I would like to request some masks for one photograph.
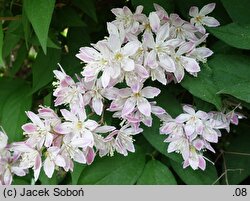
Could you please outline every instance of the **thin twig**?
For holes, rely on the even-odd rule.
[[[245,169],[239,169],[241,168],[237,169],[227,169],[215,180],[216,181],[212,183],[212,185],[216,184],[226,173],[227,175],[227,172],[232,171],[240,171],[240,172],[244,170]]]
[[[21,19],[21,17],[20,16],[17,16],[13,17],[0,17],[0,21],[3,21],[1,20],[6,21],[12,21]]]
[[[250,156],[250,153],[234,152],[226,151],[224,151],[224,153],[231,154],[239,155],[246,156]]]

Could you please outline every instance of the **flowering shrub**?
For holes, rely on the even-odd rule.
[[[1,83],[11,89],[0,92],[4,98],[1,117],[2,130],[0,134],[0,185],[10,185],[15,178],[22,177],[21,183],[29,182],[47,184],[69,183],[76,184],[100,183],[115,184],[175,184],[176,181],[171,171],[175,171],[186,184],[216,183],[224,176],[228,184],[228,171],[240,171],[244,166],[235,166],[230,163],[225,154],[248,155],[247,151],[228,148],[228,133],[232,131],[241,134],[241,128],[237,132],[231,129],[239,129],[229,124],[238,125],[238,120],[243,118],[247,121],[241,106],[248,108],[249,94],[247,86],[249,70],[242,71],[249,62],[246,57],[243,68],[239,65],[240,74],[236,80],[230,69],[231,62],[239,62],[235,55],[229,57],[218,53],[232,51],[237,45],[227,39],[227,35],[220,34],[227,25],[219,27],[220,22],[212,16],[216,3],[210,3],[197,7],[190,4],[189,17],[185,18],[178,14],[170,12],[161,5],[145,1],[145,8],[150,8],[146,15],[143,6],[133,0],[134,12],[127,6],[111,9],[114,20],[106,24],[107,32],[102,33],[106,36],[95,43],[78,42],[79,38],[92,36],[86,35],[87,29],[94,29],[93,25],[84,25],[89,19],[96,22],[95,4],[91,1],[82,2],[75,0],[72,5],[59,1],[48,1],[48,5],[39,0],[35,3],[30,0],[24,0],[23,5],[22,18],[9,23],[7,18],[3,18],[4,22],[1,29],[1,36],[4,32],[3,55],[0,61],[3,67]],[[7,50],[8,40],[15,41],[17,26],[22,26],[24,39],[20,38]],[[222,40],[211,46],[207,29],[216,37]],[[40,14],[47,15],[41,25],[34,11],[38,5]],[[239,183],[250,174],[245,172],[245,176],[235,181],[235,174],[230,179],[231,183]],[[221,176],[218,175],[215,166],[219,168],[218,160],[223,162]],[[58,33],[50,36],[49,26],[54,26]],[[19,129],[11,125],[16,123],[21,128],[25,138],[21,138]],[[32,70],[32,88],[24,80],[30,82],[29,74]],[[64,9],[70,16],[62,22]],[[79,7],[84,14],[73,11],[73,7]],[[230,14],[230,5],[222,3]],[[53,90],[51,87],[52,71],[54,75]],[[118,180],[113,179],[116,174],[122,174]],[[81,64],[78,68],[74,68],[75,63]],[[79,60],[74,61],[74,53]],[[22,115],[25,111],[28,120]],[[114,175],[105,180],[110,173]],[[214,57],[210,64],[206,62]],[[182,175],[186,171],[190,176]],[[207,173],[212,178],[206,179]],[[166,8],[172,4],[168,1]],[[176,4],[181,8],[182,2]],[[227,86],[229,78],[231,86]],[[85,32],[79,34],[79,29]],[[32,100],[33,95],[33,106],[31,112]],[[229,162],[230,169],[226,167]],[[44,25],[43,31],[40,26]],[[23,52],[24,56],[19,56]]]

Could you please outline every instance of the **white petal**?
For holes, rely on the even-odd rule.
[[[92,100],[92,106],[94,110],[97,115],[101,115],[103,110],[103,103],[101,99],[99,98],[94,97]]]
[[[147,86],[149,87],[146,87],[141,90],[142,96],[146,97],[147,98],[154,98],[154,97],[159,95],[161,91],[160,89],[153,87]]]
[[[159,30],[160,26],[160,20],[157,14],[155,13],[157,12],[151,12],[149,15],[149,22],[152,29],[155,33]]]
[[[54,172],[55,166],[54,162],[53,162],[48,158],[46,158],[44,162],[44,171],[46,175],[50,178],[51,178]]]
[[[140,98],[138,101],[138,105],[137,105],[139,110],[142,114],[146,116],[150,116],[151,114],[151,106],[149,102],[148,103],[147,99],[143,98]]]
[[[215,3],[211,3],[206,5],[200,10],[200,14],[205,16],[206,15],[212,12],[215,8],[216,4]]]
[[[134,98],[128,98],[126,101],[122,110],[122,116],[128,115],[129,114],[133,111],[135,107],[136,101]]]
[[[192,6],[189,11],[189,15],[193,17],[196,17],[197,16],[199,11],[198,8],[199,7],[193,6]]]

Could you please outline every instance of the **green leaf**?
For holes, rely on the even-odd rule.
[[[48,52],[46,56],[41,50],[38,54],[35,61],[32,66],[33,80],[33,87],[32,92],[35,92],[46,85],[53,80],[53,70],[57,68],[57,63],[58,63],[60,59],[60,55],[61,51],[57,49],[48,48]]]
[[[239,99],[247,102],[250,103],[250,81],[246,81],[248,82],[243,82],[236,84],[233,86],[227,87],[218,92],[218,93],[223,94],[228,94],[233,96]]]
[[[242,24],[249,24],[250,14],[249,10],[250,6],[250,1],[248,0],[241,0],[240,3],[236,0],[221,0],[221,1],[223,4],[228,13],[234,22]]]
[[[181,163],[177,163],[173,161],[171,161],[171,164],[174,170],[178,175],[185,183],[185,184],[194,185],[210,185],[215,183],[218,177],[217,172],[215,166],[207,162],[207,166],[205,170],[206,171],[198,170],[193,170],[193,169],[189,167],[185,169],[184,170]]]
[[[78,183],[78,181],[80,177],[82,172],[86,166],[86,165],[75,162],[74,164],[74,168],[73,172],[69,173],[71,174],[71,179],[72,183],[70,184],[74,185],[77,185]]]
[[[2,55],[3,53],[3,58],[7,57],[11,52],[20,40],[21,39],[23,35],[22,24],[21,20],[14,20],[16,21],[11,21],[9,25],[8,24],[8,29],[5,33],[5,35],[3,43],[3,50]]]
[[[29,21],[26,13],[25,12],[24,6],[23,5],[22,12],[22,22],[24,34],[25,42],[27,50],[29,46],[28,45],[29,40],[32,34],[30,22]]]
[[[97,18],[95,3],[95,0],[83,0],[85,1],[79,0],[73,0],[73,4],[80,8],[80,9],[90,17],[96,22],[98,21]]]
[[[209,28],[208,31],[212,33],[214,36],[223,41],[229,45],[237,48],[249,50],[250,48],[250,25],[241,25],[234,23],[232,23],[227,25],[214,28]]]
[[[31,0],[24,0],[24,9],[27,16],[32,25],[33,28],[38,38],[44,52],[46,54],[47,41],[48,37],[48,33],[51,20],[55,3],[55,0],[35,0],[37,1]]]
[[[189,75],[185,75],[185,77],[183,81],[182,80],[181,85],[185,88],[193,95],[201,99],[210,103],[211,103],[217,107],[217,109],[221,109],[222,105],[220,97],[216,94],[218,91],[217,87],[213,81],[212,75],[212,71],[208,65],[203,65],[203,66],[200,73],[199,71],[197,78]]]
[[[131,1],[133,6],[136,7],[136,6],[143,5],[144,9],[143,8],[143,13],[148,14],[151,12],[153,12],[155,10],[153,5],[154,3],[158,4],[164,8],[168,13],[170,13],[174,11],[174,1],[172,0],[133,0]]]
[[[3,56],[2,55],[3,41],[3,33],[2,24],[1,22],[0,29],[0,67],[4,67]]]
[[[175,161],[179,162],[181,161],[181,157],[179,154],[175,153],[168,153],[167,150],[168,143],[167,143],[163,141],[167,138],[166,135],[161,135],[159,130],[160,126],[160,120],[155,118],[154,118],[152,123],[152,127],[149,127],[143,126],[143,135],[152,146],[158,151],[162,154]]]
[[[179,154],[173,153],[167,153],[167,149],[168,143],[163,142],[166,138],[166,135],[161,135],[159,130],[161,122],[160,121],[157,117],[153,117],[152,127],[143,126],[143,135],[152,146],[162,154],[173,160],[177,161],[181,161],[181,158]],[[161,93],[156,99],[157,105],[158,105],[165,109],[168,113],[174,117],[178,115],[182,112],[182,108],[180,104],[174,96],[165,88],[164,87],[164,91],[162,88]]]
[[[29,95],[31,88],[27,83],[22,80],[15,79],[10,79],[0,78],[0,125],[2,125],[7,134],[9,138],[9,142],[17,141],[22,139],[23,138],[21,126],[26,122],[27,118],[25,112],[25,111],[30,110],[32,101],[32,97]]]
[[[236,133],[233,134],[229,140],[229,145],[226,149],[225,154],[225,159],[226,169],[228,169],[227,173],[228,183],[232,185],[234,185],[239,184],[249,176],[250,176],[250,170],[249,166],[250,162],[250,148],[249,144],[250,140],[249,129],[250,131],[250,126],[241,122],[240,122],[239,126],[236,129]]]
[[[145,156],[142,150],[137,146],[135,153],[129,153],[129,155],[125,157],[121,155],[116,154],[116,155],[112,157],[96,158],[94,162],[89,166],[88,166],[83,170],[78,182],[78,184],[93,184],[126,185],[130,185],[135,184],[142,172],[145,164]]]
[[[235,94],[237,92],[233,91],[232,90],[232,94],[228,92],[230,92],[230,88],[235,89],[235,85],[237,85],[240,83],[244,83],[250,82],[250,70],[249,72],[250,61],[249,57],[241,55],[231,55],[219,54],[215,54],[208,62],[210,67],[213,69],[213,80],[218,88],[218,92],[227,91],[228,94],[235,95],[239,96],[239,93]],[[241,94],[242,97],[245,94]]]
[[[164,185],[177,184],[176,180],[175,180],[174,176],[167,166],[156,160],[150,160],[146,165],[140,178],[138,179],[137,184],[142,185]]]

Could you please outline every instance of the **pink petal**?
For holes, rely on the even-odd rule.
[[[23,125],[22,128],[25,132],[30,133],[34,132],[38,129],[37,128],[33,123],[27,123]]]
[[[167,71],[165,72],[174,72],[175,70],[175,64],[172,58],[166,54],[162,55],[159,55],[160,65],[161,66]]]
[[[193,17],[196,17],[197,16],[199,11],[198,8],[199,7],[193,6],[192,6],[189,11],[189,15]]]
[[[208,114],[205,112],[199,110],[196,114],[197,117],[203,120],[206,120],[208,118]]]
[[[150,51],[147,55],[145,59],[145,65],[147,65],[152,68],[156,68],[158,65],[157,61],[156,60],[156,55],[155,51],[151,50],[153,51]]]
[[[201,170],[205,170],[206,168],[206,162],[202,156],[199,156],[199,167]]]
[[[60,111],[63,116],[65,120],[74,122],[78,121],[78,118],[71,112],[65,109],[61,109]]]
[[[92,131],[96,129],[99,125],[96,121],[88,119],[84,124],[86,128],[87,128]]]
[[[204,17],[202,21],[206,26],[211,27],[216,27],[220,25],[219,20],[218,22],[215,18],[206,16],[207,17]]]
[[[96,155],[93,149],[91,147],[88,151],[86,158],[87,164],[89,165],[93,162]]]
[[[174,75],[178,83],[180,83],[183,78],[185,73],[183,67],[182,66],[178,66],[177,64],[176,69],[174,73]]]
[[[93,61],[99,57],[100,53],[95,50],[94,48],[88,47],[84,47],[80,48],[80,53],[77,54],[76,57],[85,62],[88,63],[92,61]]]
[[[127,56],[129,56],[134,55],[137,51],[139,47],[139,42],[137,41],[130,41],[132,42],[128,42],[123,48],[122,53]]]
[[[200,10],[200,14],[205,16],[206,15],[212,12],[215,8],[216,4],[215,3],[211,3],[206,5]]]
[[[51,178],[54,172],[55,168],[55,164],[48,158],[46,158],[44,162],[44,170],[45,174],[49,177],[47,178]]]
[[[177,52],[178,55],[181,55],[189,52],[195,48],[195,44],[192,42],[186,42],[180,46]]]
[[[96,127],[95,132],[100,133],[105,133],[110,132],[116,129],[114,126],[101,126],[97,128]]]
[[[184,105],[183,107],[183,111],[184,111],[189,114],[191,115],[195,115],[195,110],[191,107],[187,105]]]
[[[159,30],[160,26],[160,20],[158,16],[155,12],[151,12],[149,15],[149,22],[151,27],[154,33],[155,31],[155,33]]]
[[[143,96],[147,98],[154,98],[154,97],[159,95],[161,91],[160,89],[153,87],[149,86],[144,88],[141,90],[142,97]]]
[[[93,109],[97,115],[101,115],[103,110],[103,103],[101,99],[99,98],[94,97],[92,100],[92,105]]]
[[[39,116],[34,113],[30,111],[29,111],[25,113],[27,114],[27,115],[34,124],[42,128],[44,127],[44,124],[39,117]]]
[[[57,155],[55,160],[55,164],[60,167],[65,167],[66,165],[65,159],[60,155]]]
[[[159,31],[157,33],[156,38],[156,42],[160,41],[164,41],[168,36],[169,38],[169,23],[168,23],[164,24],[164,25],[160,27]]]
[[[47,133],[46,136],[45,140],[45,144],[43,144],[47,147],[50,147],[53,141],[53,135],[51,133]]]
[[[102,75],[101,80],[103,88],[105,88],[109,85],[110,79],[110,75],[108,71],[106,70],[104,70]]]
[[[126,101],[122,110],[122,116],[128,115],[129,114],[133,111],[135,107],[136,101],[134,98],[128,98]]]
[[[186,57],[182,57],[182,61],[184,61],[185,65],[184,63],[184,67],[188,72],[193,73],[198,72],[200,71],[200,67],[196,60],[192,58]]]
[[[195,129],[194,125],[190,124],[192,125],[185,125],[184,128],[185,132],[187,136],[190,136],[194,133]]]
[[[151,106],[149,102],[148,103],[147,99],[144,98],[140,98],[138,101],[138,105],[137,105],[140,112],[144,115],[149,117],[151,114]]]
[[[126,59],[122,61],[122,67],[124,71],[130,71],[134,70],[135,66],[134,60],[127,58]]]
[[[176,121],[179,123],[183,123],[189,120],[192,116],[189,114],[180,114],[180,115],[176,117]]]

